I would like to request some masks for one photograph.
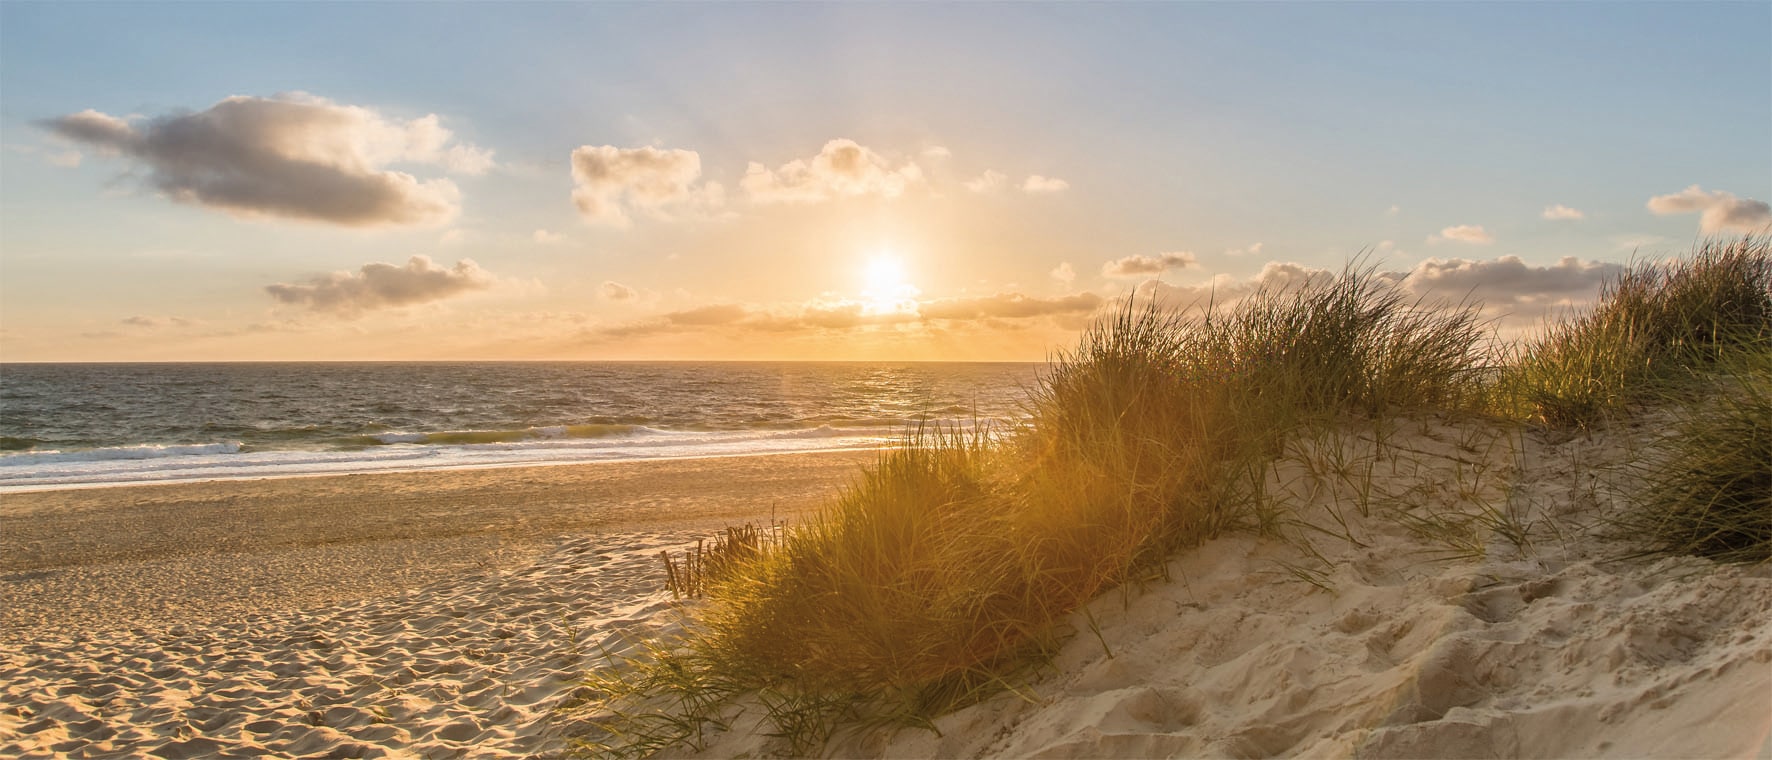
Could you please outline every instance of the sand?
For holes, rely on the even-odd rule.
[[[1381,431],[1347,430],[1302,443],[1269,474],[1267,491],[1297,519],[1284,537],[1226,536],[1176,556],[1159,576],[1106,593],[1070,620],[1067,643],[1020,689],[936,719],[937,730],[845,727],[823,751],[830,757],[1543,757],[1772,757],[1772,567],[1730,567],[1690,558],[1630,560],[1605,525],[1635,487],[1624,468],[1655,426],[1564,440],[1427,418]],[[656,553],[743,518],[798,510],[827,496],[872,455],[854,454],[181,486],[4,497],[6,630],[0,649],[0,756],[550,757],[600,709],[574,678],[604,664],[601,649],[678,629],[685,609],[662,591]],[[754,703],[741,702],[728,730],[669,756],[764,757],[784,751]]]
[[[838,757],[1140,758],[1145,757],[1772,758],[1772,566],[1741,568],[1692,559],[1619,560],[1629,550],[1608,537],[1605,518],[1634,487],[1621,466],[1648,430],[1556,442],[1507,430],[1423,420],[1389,431],[1382,451],[1371,432],[1347,431],[1304,445],[1271,473],[1267,489],[1305,521],[1341,535],[1295,526],[1290,541],[1231,535],[1176,556],[1163,577],[1108,592],[1070,621],[1071,636],[1041,675],[1021,689],[935,720],[936,729],[841,731],[825,752]],[[698,755],[704,757],[762,756],[782,750],[753,702]],[[1404,528],[1398,512],[1462,528],[1452,541]]]
[[[672,623],[658,555],[726,525],[794,515],[831,497],[874,453],[834,453],[240,481],[0,495],[0,593],[5,595],[0,637],[0,757],[160,756],[523,757],[556,753],[566,745],[551,721],[555,705],[572,698],[577,680],[618,632]]]

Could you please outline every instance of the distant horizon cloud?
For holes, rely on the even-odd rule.
[[[1022,192],[1033,194],[1044,194],[1061,192],[1069,188],[1069,183],[1063,179],[1047,177],[1035,174],[1027,177],[1021,185]]]
[[[921,167],[909,160],[897,166],[879,154],[847,138],[829,140],[814,157],[807,159],[794,159],[774,169],[755,161],[749,163],[739,186],[757,203],[815,203],[847,197],[874,195],[890,199],[902,195],[906,189],[923,181],[924,177]]]
[[[312,311],[351,319],[374,310],[434,302],[467,292],[491,287],[495,279],[471,259],[462,259],[450,268],[439,267],[426,255],[413,255],[404,266],[378,262],[366,264],[354,273],[341,271],[313,277],[302,283],[276,283],[264,288],[279,303],[304,307]]]
[[[1545,207],[1541,215],[1543,219],[1560,221],[1565,220],[1581,220],[1585,218],[1585,212],[1560,204]]]
[[[570,156],[572,177],[575,185],[571,196],[583,219],[588,223],[622,227],[630,226],[633,212],[641,212],[656,218],[668,219],[672,208],[710,210],[724,205],[724,188],[716,182],[695,184],[702,174],[701,157],[696,151],[681,149],[661,149],[650,146],[631,148],[585,145],[573,150]]]
[[[1229,256],[1260,255],[1265,245],[1261,242],[1256,242],[1248,246],[1241,248],[1234,248],[1226,249],[1224,253]]]
[[[1076,280],[1076,273],[1070,262],[1062,262],[1049,272],[1049,276],[1053,279],[1068,286]]]
[[[866,302],[843,299],[819,299],[783,310],[733,303],[719,303],[669,312],[623,324],[607,326],[594,331],[602,337],[623,338],[702,329],[732,329],[768,333],[822,330],[846,330],[864,327],[918,323],[989,323],[996,320],[1025,320],[1045,317],[1072,318],[1092,314],[1107,301],[1092,291],[1044,299],[1012,291],[992,295],[940,298],[907,302],[908,309],[875,310]]]
[[[123,158],[146,168],[145,182],[173,200],[250,218],[271,217],[352,227],[440,225],[460,212],[460,190],[450,178],[419,179],[390,165],[432,165],[450,174],[479,175],[494,167],[493,152],[458,141],[435,113],[402,122],[365,107],[344,105],[308,93],[294,92],[271,97],[231,96],[202,111],[176,113],[153,118],[123,118],[89,109],[38,123],[59,137],[91,148],[103,156]]]
[[[532,234],[533,241],[540,244],[550,244],[562,241],[564,239],[564,235],[550,231],[544,228],[538,228]]]
[[[1456,225],[1444,228],[1438,233],[1427,238],[1429,243],[1435,243],[1448,240],[1474,244],[1488,244],[1494,241],[1494,237],[1480,225]]]
[[[1103,276],[1113,278],[1140,277],[1157,275],[1172,269],[1182,269],[1197,265],[1197,258],[1193,253],[1184,251],[1161,253],[1155,256],[1132,255],[1109,261],[1103,264],[1101,271]]]
[[[1727,231],[1753,233],[1772,226],[1772,204],[1749,198],[1741,198],[1725,191],[1705,191],[1696,183],[1679,192],[1650,198],[1645,206],[1656,215],[1700,213],[1700,231],[1706,234],[1714,234]]]
[[[1532,266],[1517,256],[1505,255],[1492,259],[1427,259],[1404,271],[1383,271],[1376,274],[1378,280],[1397,288],[1427,308],[1441,308],[1473,302],[1484,316],[1511,329],[1525,328],[1562,309],[1575,308],[1596,301],[1605,283],[1623,274],[1625,265],[1566,256],[1551,266]],[[1175,285],[1155,280],[1142,281],[1133,291],[1135,298],[1152,299],[1163,308],[1183,310],[1230,307],[1262,289],[1284,290],[1337,276],[1335,271],[1290,262],[1270,261],[1256,274],[1242,279],[1220,274],[1207,283],[1195,285]]]

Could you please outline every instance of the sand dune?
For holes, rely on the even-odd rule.
[[[1602,518],[1631,487],[1616,465],[1633,456],[1625,436],[1550,442],[1514,431],[1427,421],[1390,433],[1381,449],[1369,433],[1347,432],[1304,444],[1271,473],[1268,490],[1306,521],[1339,534],[1294,526],[1320,558],[1293,542],[1229,536],[1171,560],[1165,578],[1107,593],[1071,619],[1071,636],[1042,675],[1023,689],[935,720],[938,733],[917,729],[841,733],[826,749],[833,756],[1061,758],[1206,757],[1642,757],[1675,758],[1772,757],[1772,567],[1741,568],[1692,559],[1617,561],[1626,548],[1608,541]],[[779,751],[752,704],[697,757],[725,757]],[[1434,538],[1397,520],[1400,512],[1464,530],[1453,539]]]

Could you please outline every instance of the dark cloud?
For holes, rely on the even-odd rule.
[[[1105,263],[1102,268],[1102,275],[1109,277],[1139,277],[1156,275],[1172,269],[1181,269],[1196,265],[1196,256],[1190,252],[1168,252],[1153,256],[1128,256]]]
[[[489,288],[494,279],[470,259],[463,259],[451,268],[438,267],[427,256],[413,256],[404,267],[380,262],[364,265],[357,273],[337,272],[314,278],[302,284],[274,284],[266,287],[266,291],[279,302],[345,317],[354,317],[369,311],[432,302],[467,292]]]
[[[230,97],[202,111],[132,121],[89,110],[45,121],[43,125],[57,135],[109,155],[119,155],[146,168],[146,182],[174,200],[219,209],[236,215],[277,217],[352,226],[419,225],[444,223],[459,212],[459,191],[453,181],[441,178],[422,180],[404,172],[386,169],[391,164],[430,164],[456,173],[479,174],[492,166],[491,153],[457,142],[434,114],[410,121],[389,121],[370,109],[339,105],[311,95],[298,93],[274,98]]]

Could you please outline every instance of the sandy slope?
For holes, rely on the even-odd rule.
[[[1382,435],[1348,432],[1304,445],[1269,478],[1269,490],[1307,521],[1341,535],[1301,528],[1320,560],[1293,542],[1234,537],[1207,543],[1168,564],[1168,578],[1109,593],[1089,606],[1100,637],[1077,615],[1074,634],[1024,698],[1006,695],[937,720],[938,734],[916,729],[841,735],[827,750],[835,756],[942,757],[1772,757],[1772,567],[1742,569],[1693,560],[1607,561],[1621,551],[1601,538],[1600,518],[1631,485],[1614,466],[1630,458],[1630,434],[1553,444],[1513,432],[1424,422]],[[754,707],[701,755],[727,757],[779,749],[761,737]],[[1398,512],[1456,528],[1457,540],[1431,539],[1401,526]]]

